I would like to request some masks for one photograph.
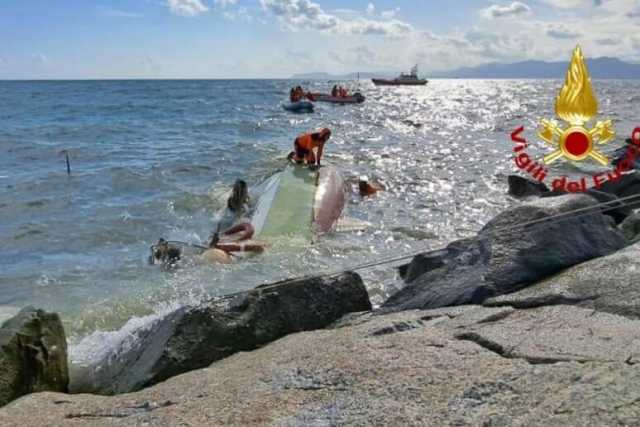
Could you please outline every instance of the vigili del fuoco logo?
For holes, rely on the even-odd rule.
[[[546,119],[541,120],[538,135],[550,148],[550,153],[543,157],[542,161],[536,161],[527,153],[528,141],[520,135],[524,132],[524,125],[511,132],[511,139],[515,144],[513,150],[515,154],[514,161],[517,167],[540,182],[547,181],[548,170],[546,166],[562,159],[576,162],[593,161],[607,167],[610,163],[609,158],[597,149],[613,140],[616,134],[611,120],[597,121],[590,128],[589,125],[597,115],[598,105],[592,88],[591,81],[580,46],[574,50],[567,73],[565,82],[556,99],[555,106],[555,114],[562,122]],[[618,180],[623,172],[632,168],[635,160],[640,154],[640,128],[635,128],[631,135],[631,141],[623,158],[610,170],[573,181],[564,176],[553,179],[551,186],[555,191],[581,192],[592,186],[598,188],[605,182]]]

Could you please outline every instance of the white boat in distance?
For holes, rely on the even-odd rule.
[[[372,79],[373,83],[377,86],[386,85],[425,85],[429,80],[418,78],[418,68],[416,64],[411,70],[410,74],[401,73],[400,76],[394,79],[378,79],[374,78]]]

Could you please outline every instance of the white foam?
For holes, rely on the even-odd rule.
[[[118,360],[118,355],[123,354],[133,349],[140,336],[151,329],[160,319],[181,307],[179,302],[160,305],[154,313],[146,316],[132,318],[120,329],[112,331],[96,331],[80,340],[77,344],[70,345],[69,352],[69,368],[70,382],[69,387],[71,392],[89,392],[101,386],[100,382],[109,376],[101,373],[105,371],[109,371],[118,367],[111,366]]]
[[[20,308],[6,305],[0,305],[0,325],[6,321],[7,320],[16,315],[20,310]]]

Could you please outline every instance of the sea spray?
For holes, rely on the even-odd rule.
[[[131,318],[122,328],[112,331],[96,331],[80,340],[77,344],[70,345],[69,352],[69,361],[70,379],[69,390],[73,393],[94,393],[108,388],[110,378],[112,378],[122,369],[123,357],[136,348],[143,339],[161,319],[186,306],[183,302],[173,302],[159,305],[154,313],[146,316]],[[200,301],[194,296],[192,304],[196,304]]]

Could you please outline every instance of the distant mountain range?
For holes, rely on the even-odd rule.
[[[449,71],[432,73],[421,77],[432,78],[457,78],[518,79],[528,78],[545,79],[564,79],[569,62],[551,62],[530,60],[521,62],[507,64],[501,63],[490,63],[474,67],[467,67]],[[587,59],[587,66],[592,77],[596,79],[640,79],[640,64],[629,63],[616,58],[606,57]],[[326,73],[295,74],[291,79],[302,80],[352,80],[357,78],[357,72],[343,75],[334,75]],[[360,79],[369,79],[373,77],[389,78],[397,76],[399,72],[384,71],[376,73],[360,73]]]
[[[343,74],[341,75],[322,72],[315,72],[298,74],[294,74],[290,79],[305,80],[326,80],[330,81],[335,80],[354,80],[358,78],[363,79],[377,78],[378,77],[389,78],[396,77],[400,72],[380,71],[382,72],[368,72]]]

